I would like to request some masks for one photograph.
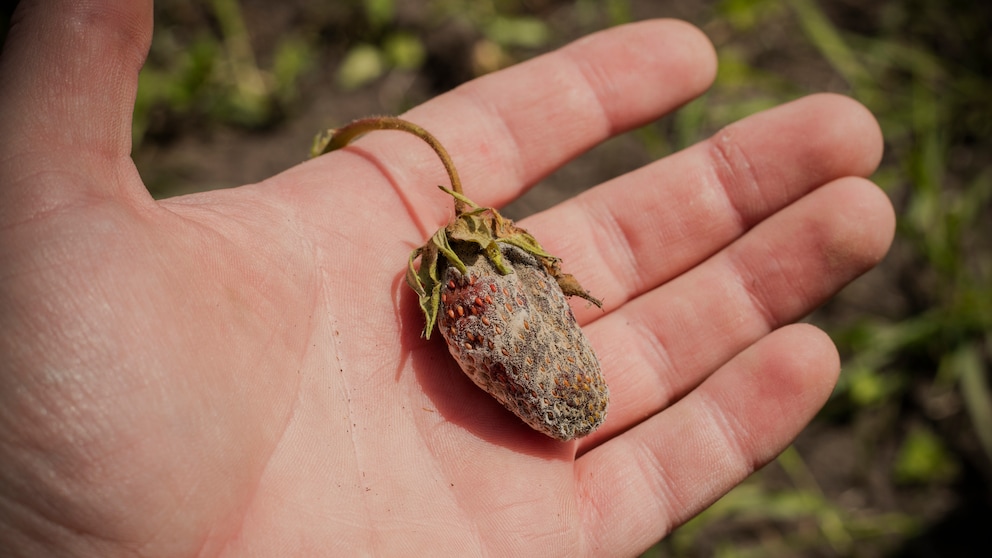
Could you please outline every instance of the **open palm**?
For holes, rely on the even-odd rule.
[[[881,140],[875,122],[861,106],[837,96],[815,96],[745,119],[699,145],[628,174],[522,223],[604,304],[604,312],[579,302],[573,306],[603,364],[613,397],[604,428],[579,442],[561,443],[532,431],[463,376],[439,339],[421,340],[422,317],[402,278],[408,253],[453,215],[449,199],[434,187],[446,178],[433,152],[410,135],[383,131],[257,184],[161,201],[150,199],[129,157],[131,103],[151,30],[151,3],[126,0],[87,2],[23,1],[0,65],[0,328],[0,546],[26,556],[43,550],[109,556],[413,554],[428,547],[457,555],[635,554],[706,506],[784,448],[827,399],[839,367],[830,339],[809,325],[790,325],[880,259],[892,238],[893,218],[886,198],[866,179],[880,158]],[[650,21],[611,30],[455,90],[404,115],[434,133],[453,155],[469,198],[499,207],[578,154],[608,137],[657,118],[706,89],[716,68],[712,49],[698,31],[680,22]]]

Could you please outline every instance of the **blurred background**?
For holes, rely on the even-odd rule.
[[[951,0],[671,0],[348,0],[317,2],[298,0],[159,0],[156,4],[154,41],[140,83],[134,123],[134,158],[153,195],[163,197],[259,181],[305,159],[314,133],[369,114],[397,114],[467,80],[529,58],[606,27],[653,17],[683,18],[701,27],[718,48],[721,69],[710,92],[666,118],[604,143],[561,170],[505,210],[509,217],[522,218],[596,184],[699,141],[739,118],[812,92],[831,91],[850,95],[865,104],[879,119],[886,139],[886,156],[874,179],[888,194],[900,214],[897,237],[889,258],[807,319],[829,332],[845,357],[841,381],[827,406],[787,452],[644,556],[944,557],[992,555],[992,225],[992,3]],[[12,7],[0,14],[5,32]]]

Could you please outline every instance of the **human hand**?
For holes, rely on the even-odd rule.
[[[787,446],[825,401],[839,372],[836,352],[826,335],[809,325],[789,325],[881,259],[891,240],[894,219],[887,198],[866,179],[880,160],[881,138],[872,116],[850,99],[814,96],[745,119],[698,145],[625,175],[521,223],[605,304],[605,313],[578,303],[575,312],[596,349],[612,394],[609,418],[598,432],[577,442],[559,443],[531,430],[462,376],[439,338],[424,342],[416,299],[403,283],[407,254],[451,216],[443,169],[430,149],[406,134],[377,132],[343,151],[309,161],[258,184],[158,201],[150,198],[129,157],[131,113],[137,75],[151,36],[151,2],[128,0],[81,2],[24,0],[0,62],[0,325],[0,546],[15,555],[397,555],[433,549],[456,555],[630,555],[642,550],[708,505]],[[605,31],[558,51],[465,85],[404,115],[435,134],[453,155],[469,198],[498,207],[573,157],[606,138],[654,119],[703,92],[714,76],[715,54],[700,32],[678,21],[650,21]]]

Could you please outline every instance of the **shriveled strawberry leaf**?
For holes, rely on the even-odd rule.
[[[441,185],[437,185],[441,190],[450,195],[456,200],[460,202],[469,208],[474,209],[480,209],[480,207],[472,201],[462,194],[447,188]]]
[[[425,316],[425,327],[422,334],[429,339],[430,335],[433,330],[440,304],[441,283],[437,275],[438,250],[435,244],[429,242],[412,252],[409,258],[406,280],[408,284],[418,295],[419,305]],[[419,255],[421,262],[419,270],[415,267],[415,260]]]

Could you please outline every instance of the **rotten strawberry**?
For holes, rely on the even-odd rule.
[[[572,276],[561,271],[559,259],[546,252],[534,237],[492,208],[480,207],[464,196],[453,162],[439,142],[421,127],[397,118],[377,117],[357,121],[316,139],[314,156],[345,146],[354,138],[371,130],[392,129],[413,133],[428,143],[443,161],[453,189],[440,188],[454,198],[456,217],[410,255],[406,281],[417,294],[425,319],[424,337],[429,338],[436,324],[447,343],[450,353],[471,380],[534,429],[560,440],[569,440],[589,434],[601,425],[606,417],[609,395],[597,357],[574,317],[565,296],[579,296],[601,307],[601,303],[586,292]]]

